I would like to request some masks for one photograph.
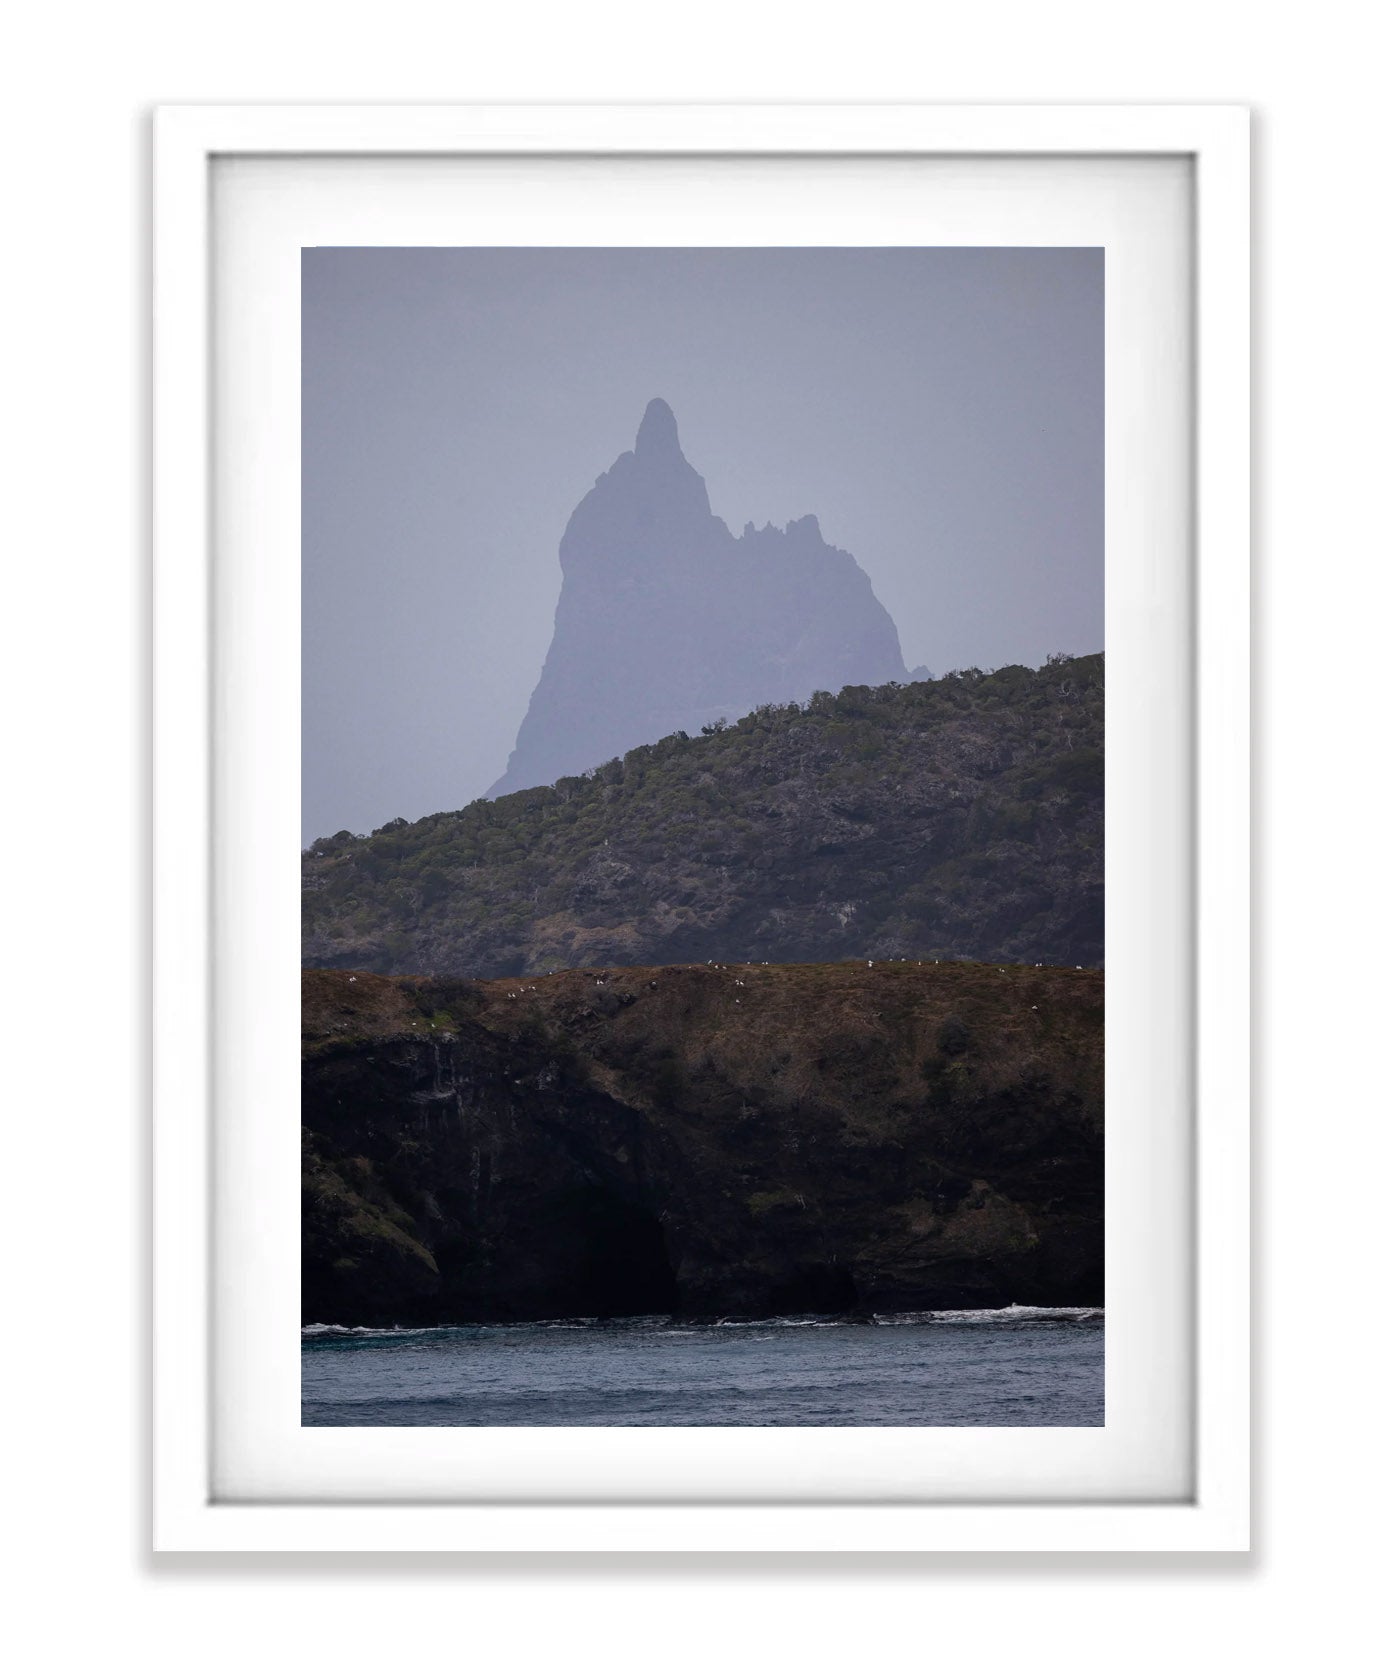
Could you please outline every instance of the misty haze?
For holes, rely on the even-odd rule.
[[[908,679],[894,625],[853,558],[825,543],[814,515],[757,531],[750,521],[738,540],[711,510],[705,483],[682,454],[675,416],[659,397],[648,404],[633,449],[621,456],[574,510],[559,549],[563,578],[553,640],[506,773],[488,790],[492,796],[590,769],[638,744],[682,730],[695,733],[720,718],[735,719],[762,703],[805,699],[816,690]]]
[[[1076,250],[310,251],[304,255],[302,1422],[315,1426],[1098,1426],[1103,1422],[1104,785],[1102,252]]]
[[[632,442],[649,399],[663,397],[678,418],[685,455],[703,476],[712,512],[734,533],[815,515],[826,544],[853,556],[897,630],[903,665],[912,670],[988,669],[1103,648],[1102,252],[1050,249],[583,250],[314,249],[304,252],[303,369],[304,840],[460,808],[500,781],[551,647],[561,596],[561,536],[597,478]],[[756,543],[727,550],[735,571],[793,570]],[[599,758],[656,736],[648,723]],[[706,618],[746,611],[714,594]],[[639,720],[651,697],[641,679],[631,685]],[[717,696],[727,716],[748,702],[743,693]],[[642,587],[664,587],[665,564]]]

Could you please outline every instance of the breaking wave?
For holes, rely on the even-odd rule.
[[[649,1331],[666,1336],[690,1336],[729,1331],[751,1332],[794,1329],[884,1327],[943,1324],[1010,1325],[1035,1322],[1089,1323],[1104,1319],[1103,1307],[1025,1306],[1015,1304],[1001,1308],[976,1308],[878,1313],[863,1317],[835,1315],[789,1315],[765,1318],[694,1321],[674,1320],[655,1315],[613,1319],[579,1317],[508,1323],[373,1327],[313,1323],[301,1327],[302,1341],[341,1339],[370,1340],[408,1340],[469,1330],[524,1331],[554,1331],[615,1330],[633,1333]]]
[[[941,1323],[1007,1324],[1036,1321],[1085,1322],[1103,1320],[1105,1310],[1100,1307],[1040,1307],[1013,1305],[1004,1308],[992,1309],[955,1309],[936,1311],[921,1311],[875,1315],[875,1322],[882,1325]]]

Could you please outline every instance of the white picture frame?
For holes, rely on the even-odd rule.
[[[155,1198],[154,1545],[169,1551],[896,1551],[1240,1551],[1249,1545],[1249,919],[1249,758],[1248,113],[1235,107],[481,106],[471,107],[169,107],[157,113],[155,208]],[[232,1167],[216,1098],[229,1082],[262,1078],[259,1056],[231,1053],[226,1034],[238,1026],[216,930],[231,889],[212,861],[231,842],[230,823],[255,824],[258,814],[220,798],[216,746],[241,726],[226,600],[220,593],[213,417],[219,411],[211,319],[213,178],[222,161],[287,158],[759,158],[777,157],[1178,159],[1189,163],[1194,268],[1190,488],[1193,559],[1189,715],[1195,838],[1186,868],[1195,900],[1181,942],[1191,954],[1192,1012],[1172,1051],[1193,1091],[1190,1206],[1178,1210],[1191,1232],[1190,1447],[1190,1484],[1178,1498],[1104,1492],[1090,1500],[958,1496],[914,1501],[845,1495],[782,1499],[728,1489],[721,1500],[646,1500],[627,1486],[551,1498],[548,1482],[525,1497],[425,1498],[422,1483],[342,1495],[324,1479],[313,1495],[220,1494],[219,1463],[240,1419],[215,1356],[230,1229],[216,1220],[219,1186]],[[282,610],[270,632],[283,645],[296,631]]]

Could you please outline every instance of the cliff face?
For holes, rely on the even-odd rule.
[[[356,838],[347,833],[316,843],[303,858],[304,962],[307,966],[490,976],[589,965],[756,959],[808,963],[887,955],[1095,966],[1103,959],[1103,659],[1094,656],[923,682],[815,696],[807,706],[768,707],[700,740],[674,737],[629,752],[596,773]]]
[[[475,983],[309,972],[304,977],[304,1319],[357,1324],[461,1322],[651,1312],[734,1315],[1100,1302],[1102,1295],[1102,977],[1098,973],[956,964],[634,967]]]
[[[868,577],[850,555],[825,543],[811,514],[779,529],[748,526],[738,539],[711,510],[703,478],[685,460],[670,407],[657,398],[646,409],[633,450],[621,455],[574,511],[559,548],[563,579],[552,644],[505,773],[489,791],[489,797],[581,773],[639,744],[681,729],[693,732],[720,716],[735,717],[761,703],[804,699],[815,690],[906,678],[894,623],[875,597]]]

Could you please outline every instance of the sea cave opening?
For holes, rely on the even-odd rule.
[[[574,1303],[573,1310],[583,1316],[616,1317],[671,1313],[676,1303],[677,1287],[675,1271],[668,1254],[663,1227],[657,1215],[605,1186],[591,1185],[572,1190],[560,1210],[561,1222],[567,1227],[570,1276],[561,1279],[561,1284]]]
[[[841,1314],[853,1311],[858,1305],[858,1291],[850,1269],[834,1263],[807,1263],[798,1266],[774,1288],[771,1294],[769,1310],[776,1314],[811,1312],[826,1314]]]

